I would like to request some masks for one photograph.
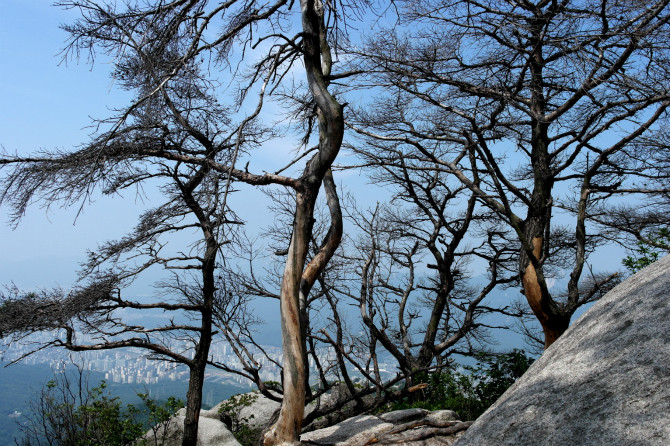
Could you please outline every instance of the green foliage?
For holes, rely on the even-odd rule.
[[[633,274],[658,260],[663,255],[670,253],[670,228],[661,228],[657,234],[647,237],[652,243],[648,243],[640,241],[630,255],[626,257],[622,260],[622,264]]]
[[[25,437],[20,441],[20,445],[57,445],[61,446],[126,445],[143,433],[143,424],[137,420],[139,411],[131,405],[124,409],[119,398],[110,396],[106,389],[106,384],[103,380],[98,386],[91,389],[73,388],[67,378],[50,380],[41,392],[39,401],[32,408],[37,409],[34,417],[29,420],[28,424],[22,427]]]
[[[252,446],[257,444],[262,432],[262,428],[255,428],[249,425],[250,421],[254,418],[253,414],[247,417],[242,417],[241,412],[244,407],[251,406],[259,396],[255,393],[246,393],[233,396],[223,402],[219,409],[219,413],[222,419],[227,425],[239,443],[243,446]]]
[[[390,409],[395,410],[416,407],[431,410],[449,409],[457,412],[463,420],[475,420],[509,388],[532,364],[533,360],[520,350],[513,350],[512,352],[501,354],[492,354],[482,353],[477,356],[477,364],[473,366],[465,366],[466,373],[451,371],[415,375],[415,382],[424,382],[429,385],[417,399],[408,398],[392,403]]]
[[[154,400],[150,398],[148,393],[137,393],[142,400],[145,407],[148,413],[147,421],[152,433],[153,440],[151,443],[146,439],[142,439],[135,446],[162,445],[166,439],[168,431],[168,426],[166,422],[180,409],[185,407],[183,400],[170,396],[165,403],[159,404]]]
[[[182,401],[172,397],[164,404],[158,404],[146,394],[139,394],[145,405],[141,410],[132,405],[123,406],[119,397],[111,397],[104,380],[97,386],[89,389],[83,372],[79,370],[78,376],[73,377],[66,372],[47,382],[37,398],[31,402],[32,415],[20,428],[25,436],[17,443],[24,446],[39,446],[43,445],[64,446],[121,446],[134,443],[150,426],[155,426],[170,418],[174,412],[184,405]],[[154,442],[144,441],[138,444],[146,445],[151,444],[157,445],[162,444],[157,428],[154,427]]]

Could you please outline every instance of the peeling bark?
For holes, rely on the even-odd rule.
[[[308,294],[314,282],[332,256],[341,239],[341,215],[330,168],[341,147],[344,131],[342,107],[328,90],[327,76],[330,72],[332,61],[326,37],[326,28],[324,20],[324,4],[319,0],[300,0],[304,36],[302,43],[306,73],[311,94],[316,104],[319,129],[319,147],[317,153],[308,162],[296,188],[296,209],[287,260],[282,280],[280,300],[284,359],[283,372],[283,399],[278,420],[263,436],[264,445],[298,445],[304,413],[306,386],[306,348],[305,335],[306,323],[301,306],[305,307]],[[328,203],[331,214],[331,230],[323,247],[309,265],[305,265],[312,233],[315,203],[324,178]]]
[[[540,279],[532,261],[529,260],[522,275],[522,282],[526,298],[531,308],[542,327],[545,337],[545,348],[547,348],[561,336],[568,328],[570,317],[565,315],[558,311],[548,292],[544,292],[540,282]],[[543,244],[543,239],[539,237],[532,238],[533,248],[533,254],[536,260],[540,258]]]

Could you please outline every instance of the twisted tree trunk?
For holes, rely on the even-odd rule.
[[[302,46],[306,73],[311,94],[316,105],[319,128],[319,140],[318,151],[308,162],[296,188],[296,207],[290,244],[282,281],[280,298],[284,360],[283,367],[283,400],[278,420],[265,434],[263,440],[265,445],[298,445],[304,414],[306,383],[306,349],[303,317],[307,295],[318,275],[323,269],[339,244],[341,233],[341,221],[339,236],[332,228],[337,227],[337,215],[333,213],[332,201],[337,201],[331,175],[330,168],[338,153],[342,143],[344,125],[342,107],[329,92],[327,78],[330,73],[332,62],[330,51],[327,41],[324,17],[324,6],[321,0],[300,0],[304,36]],[[327,188],[332,224],[327,241],[305,270],[305,266],[314,220],[314,209],[319,190],[326,174],[329,178]]]

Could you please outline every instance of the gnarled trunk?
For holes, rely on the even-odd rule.
[[[305,68],[310,91],[316,105],[319,128],[319,140],[318,151],[308,162],[296,188],[296,208],[290,245],[283,277],[280,297],[284,359],[283,370],[283,400],[278,420],[265,434],[263,440],[266,445],[289,445],[298,444],[304,413],[306,382],[306,349],[304,333],[305,322],[301,322],[301,301],[305,305],[307,294],[318,274],[326,265],[339,242],[339,235],[334,241],[335,231],[330,233],[328,242],[303,273],[313,226],[315,202],[324,177],[330,174],[329,170],[340,149],[344,131],[342,107],[329,92],[327,76],[330,72],[332,61],[326,35],[324,16],[324,6],[321,0],[300,0],[304,36],[302,43]],[[329,208],[332,199],[329,195]]]
[[[199,308],[201,323],[198,342],[195,346],[193,359],[188,363],[190,370],[186,402],[186,411],[184,423],[184,434],[182,440],[182,446],[196,446],[205,372],[211,344],[213,331],[213,308],[216,288],[215,281],[216,258],[219,245],[216,238],[214,228],[202,208],[194,198],[193,191],[202,182],[208,171],[206,167],[201,169],[187,184],[178,183],[184,200],[198,219],[201,225],[201,229],[206,245],[201,261],[202,281],[202,293]]]
[[[297,444],[302,424],[305,402],[305,365],[306,349],[301,328],[300,299],[300,283],[305,262],[313,225],[313,214],[316,195],[298,192],[296,198],[296,211],[292,235],[282,282],[280,301],[283,355],[284,357],[282,381],[283,389],[283,400],[278,420],[265,435],[264,440],[265,444]]]
[[[544,277],[540,275],[530,259],[526,256],[522,255],[522,259],[526,262],[522,272],[522,283],[526,298],[533,312],[543,328],[545,339],[545,349],[547,348],[561,336],[569,326],[570,316],[564,314],[552,299],[547,289]],[[536,259],[540,259],[543,242],[542,237],[536,237],[532,239],[533,249],[533,254]]]

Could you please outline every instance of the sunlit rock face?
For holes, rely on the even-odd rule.
[[[377,446],[451,446],[471,423],[459,421],[456,413],[450,410],[429,411],[417,408],[413,408],[376,415],[371,414],[354,416],[332,426],[302,434],[301,439],[304,445],[327,446],[367,446],[373,444]]]
[[[502,445],[531,446],[585,445],[632,446],[670,445],[670,255],[628,279],[611,291],[576,321],[508,391],[462,436],[455,446],[498,446]]]
[[[210,410],[211,411],[201,411],[199,420],[197,446],[241,446],[234,436],[227,428],[224,423],[220,421],[218,413]],[[185,418],[185,409],[180,409],[176,414],[167,421],[150,429],[139,441],[135,443],[135,446],[145,445],[182,446],[184,422]]]

